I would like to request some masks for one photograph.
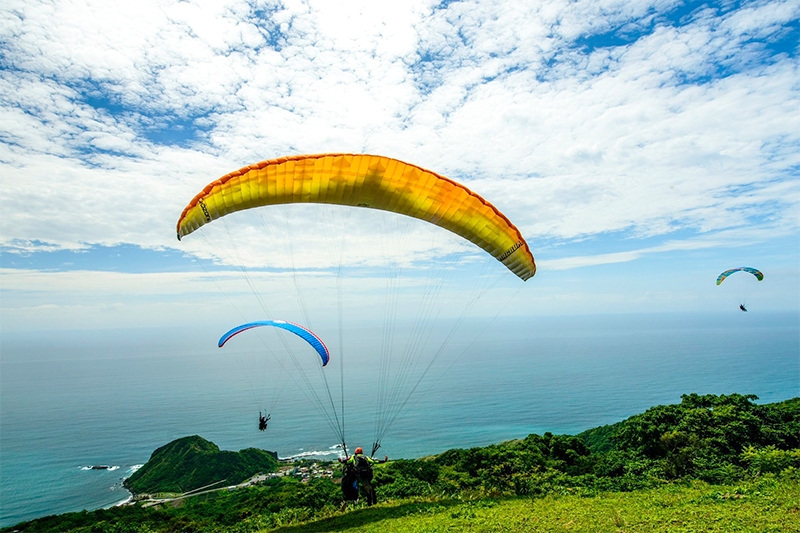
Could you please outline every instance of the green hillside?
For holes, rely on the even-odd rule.
[[[214,532],[319,531],[800,531],[800,398],[769,404],[757,404],[753,395],[686,395],[678,404],[656,406],[616,424],[595,428],[575,436],[546,433],[483,447],[449,450],[439,455],[411,460],[397,460],[376,466],[374,482],[380,503],[369,508],[360,503],[341,512],[338,464],[297,464],[296,476],[271,477],[256,485],[173,500],[42,518],[10,528],[20,531],[117,531],[154,533],[177,531]],[[206,475],[197,457],[220,457],[218,447],[198,437],[187,437],[156,450],[151,458],[152,486],[169,487],[171,472],[186,483],[189,475],[197,487],[218,480],[224,461],[212,461],[214,475]]]
[[[190,436],[178,439],[154,451],[146,464],[125,481],[125,487],[135,494],[172,492],[179,493],[191,491],[215,483],[224,481],[226,485],[233,485],[244,481],[259,472],[274,472],[277,468],[278,462],[276,453],[252,448],[245,449],[238,452],[222,451],[214,444],[198,436]]]

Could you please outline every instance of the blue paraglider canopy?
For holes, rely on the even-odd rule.
[[[317,352],[322,360],[322,366],[325,366],[329,362],[330,356],[328,349],[322,340],[315,334],[306,328],[297,324],[291,322],[280,320],[262,320],[248,323],[235,327],[223,335],[217,344],[220,348],[232,337],[244,331],[258,327],[265,326],[270,326],[280,328],[291,332],[300,337],[311,345]]]

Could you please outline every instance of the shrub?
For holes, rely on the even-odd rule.
[[[763,448],[756,448],[753,446],[747,446],[742,453],[742,459],[752,473],[756,474],[775,473],[779,473],[791,467],[800,468],[800,449],[784,450],[777,449],[775,446],[770,445]]]

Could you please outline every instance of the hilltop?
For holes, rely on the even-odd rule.
[[[483,447],[450,450],[438,455],[410,460],[396,460],[376,467],[374,483],[380,503],[371,509],[360,505],[343,513],[339,509],[341,494],[333,466],[308,463],[294,470],[321,473],[317,475],[267,477],[257,485],[216,492],[148,507],[138,505],[48,517],[17,525],[18,531],[198,531],[374,531],[463,530],[486,531],[657,531],[690,530],[717,531],[800,531],[800,398],[769,404],[755,404],[755,395],[687,395],[677,404],[656,406],[618,423],[589,430],[577,435],[532,434],[525,438]],[[192,457],[221,453],[215,445],[198,437],[187,437],[158,449],[153,455],[153,472],[185,474]],[[194,483],[202,484],[199,468]]]
[[[218,446],[196,435],[177,439],[155,450],[145,465],[124,481],[125,487],[135,494],[154,493],[182,493],[192,491],[206,486],[223,482],[227,485],[235,485],[260,472],[273,472],[277,470],[278,464],[277,453],[253,448],[244,449],[238,452],[220,450]]]

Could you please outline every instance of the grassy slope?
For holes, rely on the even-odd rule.
[[[558,531],[571,532],[778,532],[784,533],[800,532],[800,477],[784,475],[779,481],[770,475],[758,481],[730,486],[710,485],[700,482],[687,486],[671,485],[655,489],[622,493],[603,493],[593,497],[583,497],[576,495],[552,495],[541,499],[517,498],[463,502],[454,501],[385,503],[369,509],[360,509],[315,522],[280,528],[274,531],[287,532],[341,531],[352,532],[442,532],[446,531],[491,532]]]

